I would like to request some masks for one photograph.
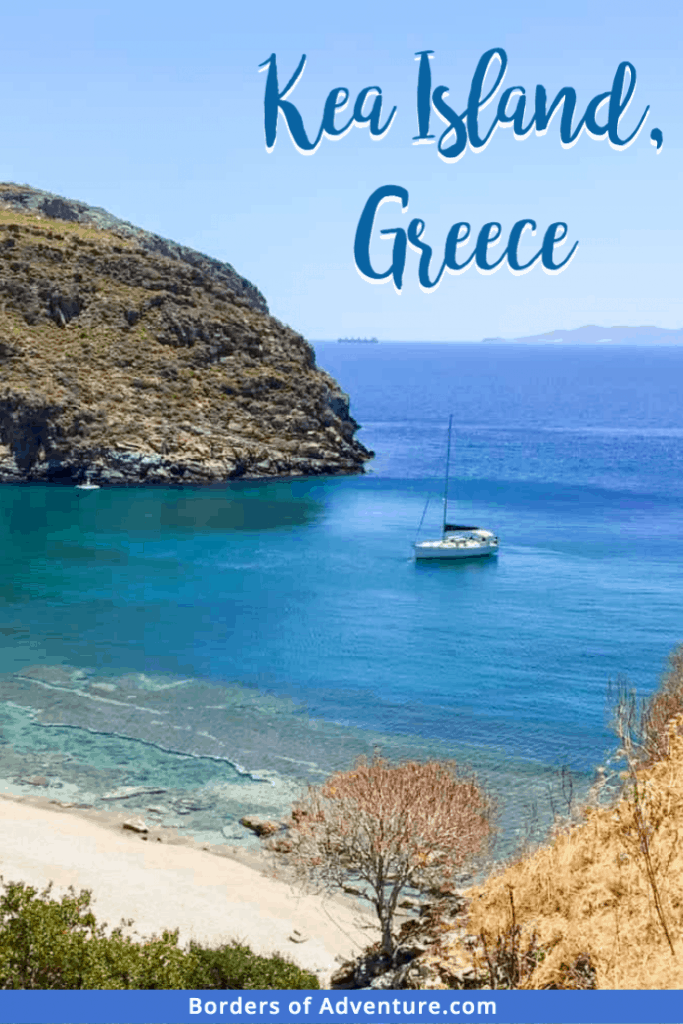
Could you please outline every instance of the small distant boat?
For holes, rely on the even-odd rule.
[[[100,486],[96,484],[91,482],[89,474],[86,474],[85,482],[75,485],[77,489],[85,490],[89,490],[100,489]]]
[[[437,540],[415,541],[414,546],[416,560],[429,559],[443,559],[468,558],[497,555],[499,546],[498,538],[490,531],[474,526],[454,524],[447,522],[448,514],[448,493],[452,424],[452,414],[449,422],[445,485],[444,491],[442,537]],[[418,530],[418,537],[429,503],[428,498]]]
[[[379,345],[377,338],[337,338],[337,345]]]

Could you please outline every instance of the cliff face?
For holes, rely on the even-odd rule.
[[[358,426],[348,413],[348,399],[330,376],[316,367],[313,350],[303,337],[269,315],[263,295],[229,266],[117,220],[106,212],[23,186],[0,185],[0,482],[39,481],[78,482],[88,475],[93,482],[119,484],[175,483],[202,484],[239,477],[359,473],[372,454],[353,438]]]

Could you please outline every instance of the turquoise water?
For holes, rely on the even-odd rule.
[[[676,386],[683,370],[683,351],[654,349],[385,344],[355,347],[320,343],[317,358],[350,392],[362,442],[377,452],[367,477],[238,483],[209,490],[0,488],[0,675],[4,699],[0,769],[8,787],[101,806],[139,808],[209,841],[245,839],[237,820],[246,810],[279,814],[300,787],[378,747],[391,756],[453,756],[472,765],[499,796],[505,850],[538,818],[547,821],[560,767],[570,765],[581,791],[612,744],[604,713],[608,682],[624,675],[644,693],[655,688],[668,651],[683,639],[680,606],[683,558],[683,432]],[[498,559],[439,565],[414,563],[410,549],[427,497],[432,497],[423,532],[438,530],[448,413],[455,414],[451,499],[459,517],[495,530],[502,540]],[[127,798],[110,797],[123,785],[145,790]],[[36,789],[25,781],[39,774],[49,785]]]

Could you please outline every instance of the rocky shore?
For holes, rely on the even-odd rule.
[[[359,473],[372,454],[353,437],[359,425],[350,417],[348,398],[328,374],[316,367],[313,349],[302,336],[270,315],[262,293],[230,266],[126,223],[100,209],[24,186],[0,183],[0,482],[91,483],[115,485],[202,485],[243,478]]]

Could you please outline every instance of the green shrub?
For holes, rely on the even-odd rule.
[[[23,883],[8,883],[0,896],[0,989],[195,989],[200,988],[311,989],[320,987],[316,977],[279,956],[259,957],[245,946],[233,943],[211,950],[193,942],[187,951],[178,946],[178,932],[163,931],[162,936],[139,942],[124,934],[125,923],[107,934],[106,926],[98,924],[90,908],[91,892],[84,890],[77,894],[73,888],[60,899],[51,898],[51,885],[41,893]]]
[[[256,955],[246,946],[235,942],[215,949],[206,948],[194,943],[190,944],[189,955],[194,957],[196,964],[191,987],[199,989],[319,989],[319,983],[315,975],[301,969],[290,961],[276,954],[267,958]]]

